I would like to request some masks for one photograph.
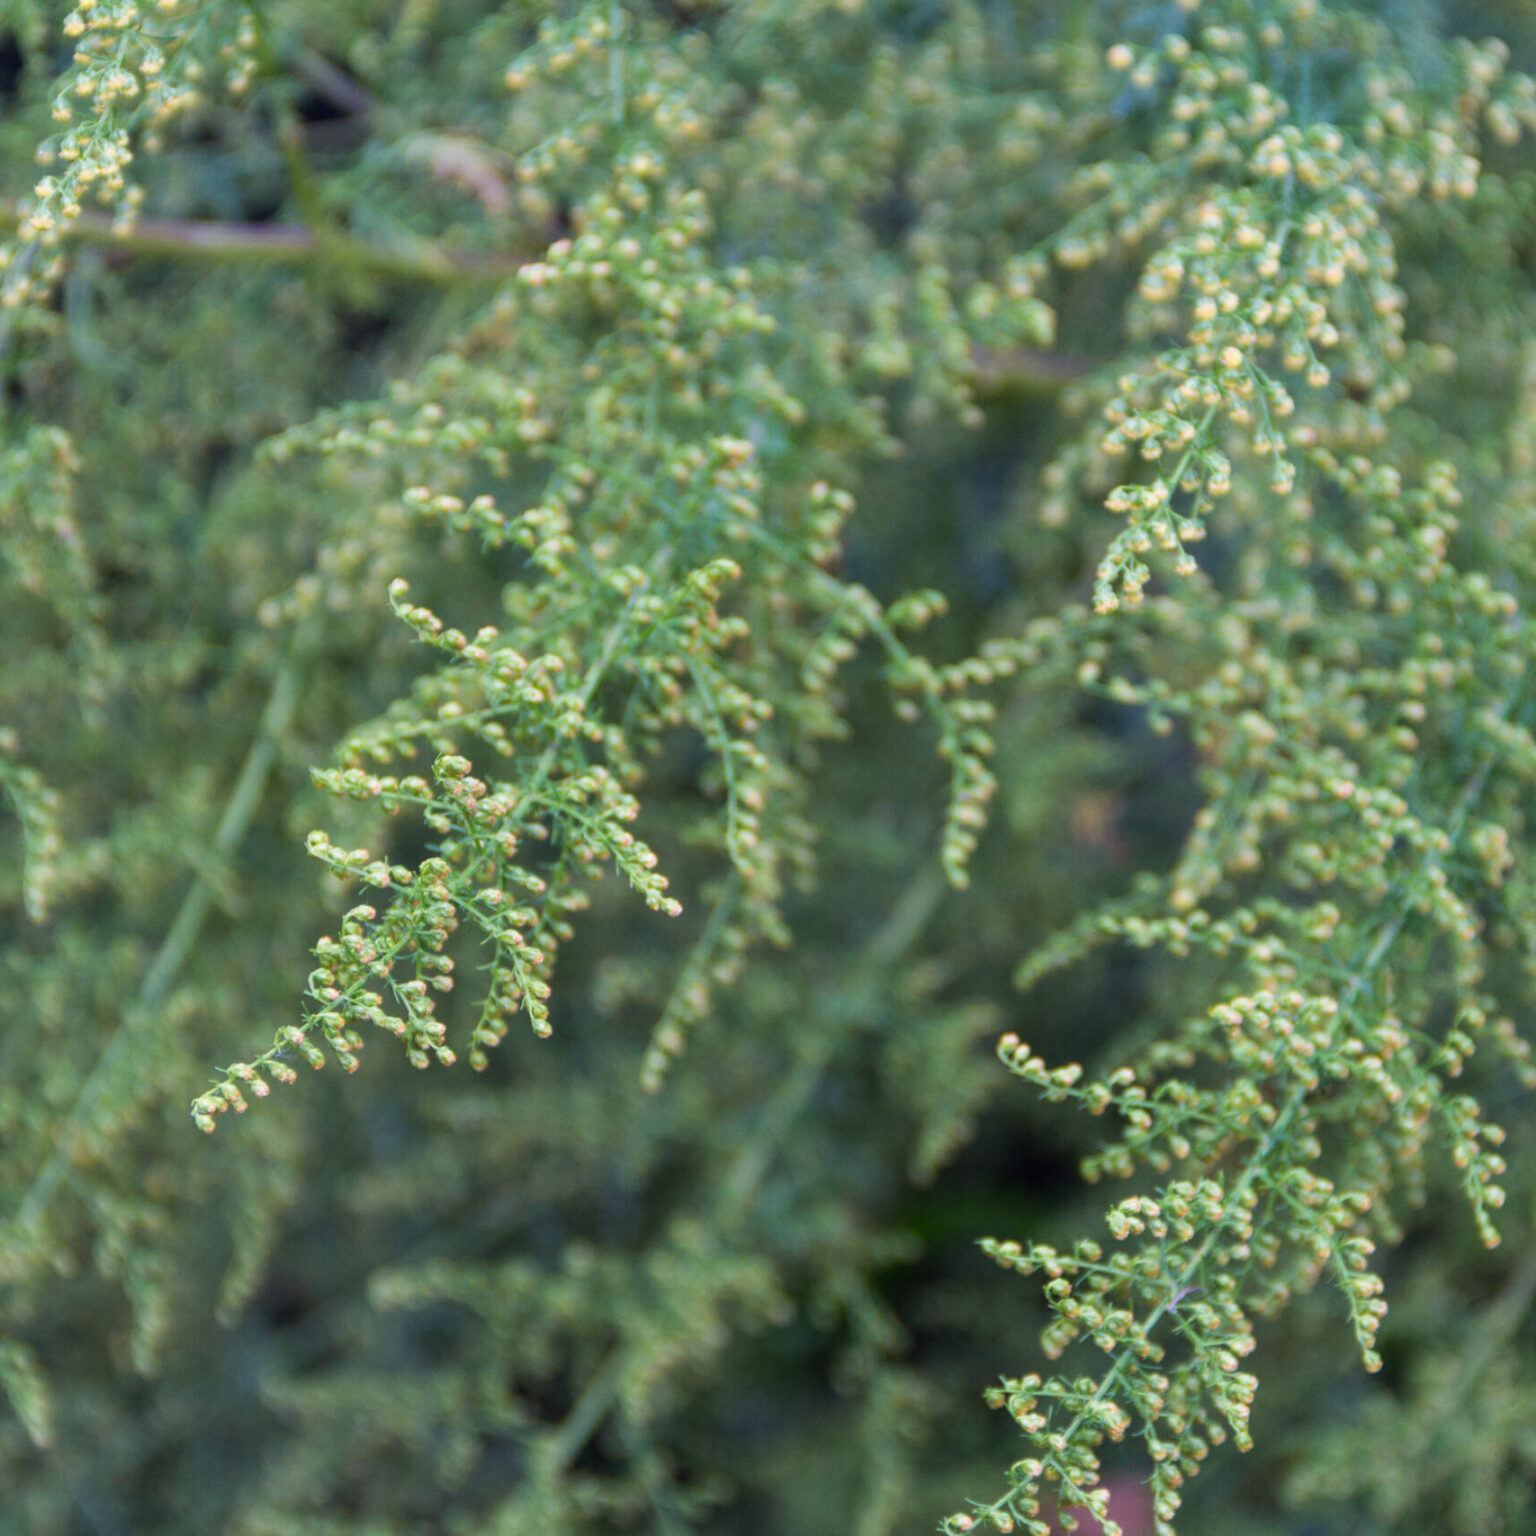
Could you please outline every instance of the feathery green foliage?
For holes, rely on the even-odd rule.
[[[413,0],[103,1],[12,6],[1,127],[10,225],[0,286],[0,779],[7,807],[0,1105],[0,1532],[759,1532],[1295,1530],[1517,1532],[1533,1519],[1531,1059],[1518,1027],[1536,970],[1536,877],[1530,859],[1536,382],[1529,233],[1536,208],[1536,26],[1515,7],[1229,0],[1059,5],[1020,0]]]

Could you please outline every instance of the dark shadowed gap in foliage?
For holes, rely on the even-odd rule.
[[[1058,1208],[1082,1190],[1075,1150],[1050,1137],[1046,1126],[1021,1115],[988,1115],[974,1137],[928,1188],[912,1190],[903,1201],[898,1221],[922,1239],[926,1255],[907,1271],[915,1287],[923,1284],[939,1270],[970,1262],[971,1253],[962,1246],[998,1228],[996,1236],[1032,1226],[1034,1215]]]
[[[366,109],[368,102],[367,94],[351,78],[327,63],[327,80],[334,78],[340,88],[326,89],[316,83],[296,95],[293,109],[300,121],[308,125],[349,121]],[[357,93],[355,98],[349,99],[347,87]]]
[[[311,1299],[307,1290],[299,1281],[282,1274],[274,1274],[256,1293],[247,1307],[247,1318],[253,1325],[266,1330],[279,1331],[300,1322],[308,1312]]]
[[[19,96],[21,78],[25,69],[25,59],[16,34],[11,31],[0,32],[0,103],[9,104]]]
[[[372,124],[374,102],[369,92],[351,74],[320,55],[305,55],[298,63],[302,83],[291,98],[293,115],[301,126],[304,151],[316,169],[326,169],[348,159],[367,143]]]
[[[1203,799],[1198,780],[1198,759],[1192,742],[1178,721],[1165,735],[1153,731],[1147,709],[1091,696],[1084,701],[1080,717],[1083,725],[1110,738],[1127,750],[1115,830],[1125,841],[1135,868],[1166,868],[1183,845]]]
[[[206,507],[213,500],[217,486],[227,470],[235,463],[237,449],[234,442],[227,436],[213,435],[202,440],[198,447],[190,479],[193,499],[198,504]]]
[[[966,588],[977,603],[989,608],[1017,592],[1017,574],[1000,543],[997,532],[1012,503],[1019,472],[1018,451],[982,450],[967,458],[959,469],[960,560]]]
[[[395,323],[393,313],[387,306],[349,307],[340,317],[339,346],[345,354],[355,357],[368,356],[380,344],[392,337]]]
[[[407,1372],[429,1371],[452,1363],[471,1345],[477,1321],[467,1308],[457,1303],[445,1301],[415,1305],[410,1310],[390,1313],[390,1342],[386,1356],[389,1364]]]
[[[918,216],[919,208],[905,189],[903,177],[898,173],[889,189],[880,197],[866,206],[864,216],[872,231],[884,245],[895,245],[905,236]]]
[[[720,9],[709,0],[653,0],[653,10],[680,31],[691,32],[697,31],[712,37],[716,34]]]
[[[181,140],[175,155],[184,171],[175,189],[173,206],[155,206],[155,211],[169,216],[260,225],[280,220],[289,206],[291,189],[268,113],[257,111],[247,117],[247,131],[233,144],[210,125],[192,126]]]

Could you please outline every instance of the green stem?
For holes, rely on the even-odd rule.
[[[472,282],[495,283],[510,280],[533,254],[532,244],[527,253],[453,252],[426,240],[413,240],[409,247],[390,249],[368,244],[334,230],[321,234],[306,224],[261,225],[215,221],[143,218],[126,229],[118,229],[109,215],[87,209],[59,233],[65,241],[94,243],[134,256],[316,266],[341,262],[353,270],[377,278],[444,285]],[[0,209],[0,232],[13,233],[21,221],[14,206]]]
[[[252,821],[297,700],[300,665],[307,631],[300,631],[274,681],[255,738],[232,789],[211,844],[211,872],[197,873],[136,995],[84,1083],[56,1135],[55,1149],[35,1178],[18,1212],[21,1226],[36,1226],[65,1175],[76,1149],[77,1138],[111,1086],[117,1068],[139,1043],[141,1034],[154,1026],[175,979],[191,954],[218,893],[211,873],[222,869],[234,855]]]

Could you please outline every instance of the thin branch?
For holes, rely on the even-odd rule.
[[[108,214],[88,209],[60,232],[63,239],[79,243],[90,242],[127,256],[318,265],[338,265],[387,279],[438,284],[505,280],[515,275],[525,258],[501,253],[451,251],[425,240],[387,249],[338,232],[319,234],[305,224],[263,224],[173,219],[141,218],[128,229],[117,228]],[[14,233],[21,219],[15,205],[0,209],[0,232]]]
[[[317,94],[348,116],[361,116],[371,111],[375,101],[370,92],[345,71],[311,48],[299,47],[291,52],[288,60],[297,75]]]
[[[139,1042],[141,1032],[156,1020],[177,976],[190,955],[218,894],[214,879],[200,871],[184,899],[134,999],[123,1011],[122,1019],[77,1094],[72,1108],[59,1128],[53,1152],[35,1178],[17,1213],[21,1226],[35,1226],[66,1174],[81,1132],[110,1086],[117,1066]],[[252,821],[297,698],[301,645],[298,638],[276,677],[254,741],[232,789],[211,844],[211,868],[219,871],[232,858]]]
[[[977,393],[984,398],[1013,392],[1055,394],[1102,366],[1103,359],[1027,348],[992,349],[978,345],[972,348],[972,361],[976,371]]]
[[[59,233],[67,241],[98,244],[107,251],[133,257],[334,266],[388,280],[443,285],[475,282],[492,284],[510,280],[538,252],[501,252],[450,250],[421,237],[395,247],[382,247],[332,229],[320,234],[304,223],[267,224],[142,217],[125,230],[104,213],[87,209]],[[1096,370],[1100,361],[1090,357],[1020,348],[997,350],[977,346],[972,352],[978,394],[984,398],[1015,392],[1054,394]],[[15,205],[0,208],[0,233],[14,233],[21,220]]]

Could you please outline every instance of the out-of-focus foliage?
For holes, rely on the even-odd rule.
[[[104,1],[18,4],[0,36],[0,405],[0,967],[0,1532],[426,1533],[1051,1531],[1517,1533],[1536,1520],[1529,1009],[1536,911],[1530,842],[1536,394],[1532,283],[1536,22],[1516,5],[949,0]]]

